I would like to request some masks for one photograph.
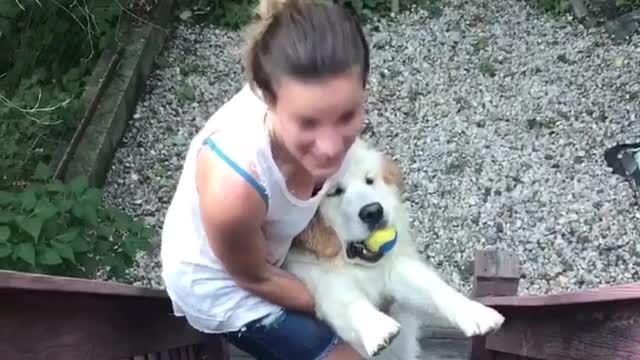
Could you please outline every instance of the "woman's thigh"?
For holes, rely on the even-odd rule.
[[[270,316],[254,321],[238,331],[225,334],[226,339],[240,349],[253,356],[258,360],[313,360],[325,358],[337,344],[338,338],[330,327],[322,321],[302,313],[285,310],[278,315]]]

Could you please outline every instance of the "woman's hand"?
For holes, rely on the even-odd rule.
[[[288,272],[268,263],[266,245],[262,228],[267,212],[266,204],[254,188],[226,164],[210,152],[202,150],[199,155],[196,178],[200,202],[201,216],[210,247],[231,276],[240,287],[275,304],[291,309],[315,314],[315,305],[312,294],[300,280]]]

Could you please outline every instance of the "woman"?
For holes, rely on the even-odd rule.
[[[224,334],[230,342],[259,359],[298,360],[360,358],[352,348],[339,340],[328,326],[314,317],[314,300],[308,289],[296,278],[280,268],[294,237],[308,225],[332,178],[346,165],[348,151],[362,129],[366,85],[369,69],[369,53],[368,44],[357,21],[341,7],[329,1],[262,0],[259,6],[259,17],[247,42],[244,62],[249,83],[214,114],[191,142],[177,189],[166,215],[162,237],[163,278],[177,315],[184,316],[193,327],[203,332]]]

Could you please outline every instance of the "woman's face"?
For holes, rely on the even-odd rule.
[[[287,151],[316,179],[325,179],[335,174],[341,166],[347,152],[362,129],[364,116],[364,91],[359,68],[337,76],[315,81],[301,81],[291,78],[280,79],[275,90],[277,94],[277,103],[269,109],[276,116],[273,120],[273,128],[279,141],[285,146]]]

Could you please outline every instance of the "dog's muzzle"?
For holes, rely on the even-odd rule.
[[[352,259],[359,259],[371,263],[375,263],[379,261],[384,255],[383,253],[373,252],[367,249],[363,241],[358,242],[351,242],[347,245],[346,252],[347,258]]]

